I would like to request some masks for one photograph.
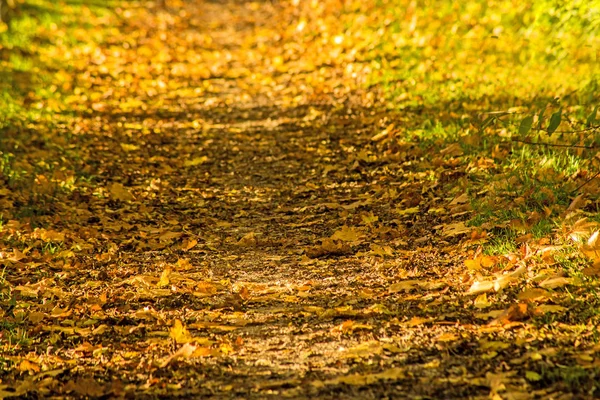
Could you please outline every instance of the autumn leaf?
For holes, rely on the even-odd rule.
[[[346,242],[350,242],[355,243],[360,241],[363,235],[360,231],[355,228],[349,227],[344,225],[341,229],[333,233],[330,239],[336,240],[340,240]]]
[[[208,157],[206,156],[200,156],[202,157],[198,157],[191,159],[186,160],[185,159],[184,164],[186,167],[202,165],[208,161]]]
[[[174,361],[180,359],[186,359],[192,357],[197,349],[197,346],[193,345],[189,343],[185,343],[174,353],[168,357],[160,364],[160,368],[165,368]]]
[[[464,222],[457,222],[452,224],[442,225],[435,228],[437,229],[441,229],[442,236],[447,237],[453,237],[465,234],[471,231],[471,228],[467,227]]]
[[[173,325],[169,331],[169,335],[175,342],[179,344],[188,343],[192,341],[192,336],[179,319],[176,319],[173,323]]]
[[[135,197],[120,183],[114,182],[109,188],[110,195],[113,200],[122,201],[134,201]]]
[[[167,267],[166,267],[161,274],[160,278],[157,284],[157,287],[161,288],[169,286],[170,282],[171,268]]]

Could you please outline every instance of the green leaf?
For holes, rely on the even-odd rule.
[[[528,381],[534,381],[532,382],[538,381],[542,379],[542,376],[536,372],[534,371],[526,371],[525,376]]]
[[[544,106],[540,111],[538,115],[538,129],[542,129],[542,126],[544,114],[546,109],[547,105],[544,105]]]
[[[524,118],[521,122],[519,128],[519,132],[521,135],[525,135],[531,130],[533,122],[533,115],[529,115]]]
[[[590,114],[587,118],[586,123],[587,126],[589,127],[593,125],[596,121],[596,117],[598,109],[598,105],[597,105]]]
[[[562,115],[562,109],[559,109],[558,111],[552,114],[547,130],[548,133],[550,134],[554,133],[560,124],[561,123]]]

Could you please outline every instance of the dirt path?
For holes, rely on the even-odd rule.
[[[88,252],[52,266],[23,267],[19,275],[9,272],[7,277],[30,302],[28,310],[30,343],[14,350],[14,358],[29,351],[31,363],[45,366],[40,370],[27,364],[2,379],[15,394],[46,395],[214,398],[486,398],[499,392],[513,399],[545,396],[527,386],[519,368],[534,359],[523,346],[533,325],[490,326],[465,293],[465,273],[456,235],[439,224],[459,228],[466,215],[461,206],[460,174],[449,173],[440,181],[430,181],[431,161],[416,144],[404,144],[405,148],[377,148],[371,138],[390,122],[366,101],[368,94],[339,88],[320,93],[311,82],[324,78],[318,70],[278,73],[276,65],[263,58],[269,45],[275,54],[286,46],[276,34],[283,24],[277,4],[230,2],[172,2],[169,10],[134,8],[118,11],[123,25],[96,50],[79,56],[76,85],[95,89],[96,96],[73,102],[78,126],[57,127],[70,137],[67,148],[81,155],[75,166],[101,191],[76,191],[57,208],[52,225],[37,236],[66,233],[70,244]],[[410,111],[400,117],[410,124]]]

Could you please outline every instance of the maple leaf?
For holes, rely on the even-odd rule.
[[[332,234],[331,239],[335,240],[339,240],[347,242],[351,242],[356,243],[360,241],[363,235],[358,229],[346,226],[344,226],[339,230]]]

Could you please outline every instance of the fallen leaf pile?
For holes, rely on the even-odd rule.
[[[496,125],[476,129],[475,115],[495,105],[492,82],[509,77],[479,70],[476,53],[496,54],[492,36],[501,34],[501,13],[479,21],[462,7],[455,22],[414,1],[388,2],[335,1],[225,2],[178,0],[110,3],[110,7],[35,0],[33,8],[53,14],[33,25],[26,2],[20,2],[21,24],[10,29],[32,28],[31,50],[24,50],[16,39],[0,43],[0,69],[12,65],[14,90],[23,88],[20,115],[0,124],[0,398],[24,397],[345,398],[466,398],[525,399],[597,395],[599,365],[597,284],[600,268],[599,229],[591,215],[594,184],[578,199],[556,197],[552,191],[527,191],[499,165],[513,154],[503,144],[476,158],[468,148],[482,146],[488,133],[509,135]],[[478,220],[484,205],[500,211],[532,204],[530,212]],[[540,223],[561,216],[561,222],[543,234],[534,234]],[[580,169],[569,176],[575,186],[591,176]],[[388,78],[385,72],[405,67],[411,74]],[[460,82],[453,71],[462,68],[474,79]],[[427,129],[451,141],[422,139]],[[460,129],[444,130],[449,120],[460,121]],[[447,37],[461,34],[463,49]],[[500,246],[502,234],[509,234],[510,246]],[[529,88],[524,80],[514,84],[520,91]]]

